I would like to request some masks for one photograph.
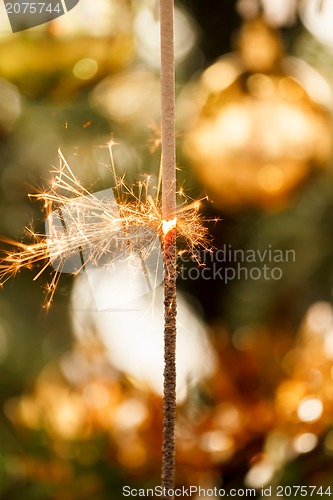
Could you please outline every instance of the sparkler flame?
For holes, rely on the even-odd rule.
[[[197,202],[189,204],[182,190],[183,203],[177,208],[177,217],[168,221],[162,219],[160,203],[158,197],[154,200],[148,193],[150,177],[134,185],[127,185],[124,178],[116,176],[110,144],[111,168],[115,183],[113,190],[115,197],[98,193],[91,193],[80,184],[60,150],[59,151],[59,167],[53,171],[54,178],[48,190],[29,196],[43,202],[46,219],[46,234],[38,234],[31,228],[26,228],[26,234],[32,241],[27,244],[2,238],[2,241],[15,248],[5,252],[4,256],[0,261],[0,282],[1,286],[23,268],[31,269],[36,264],[42,265],[33,279],[37,280],[51,264],[53,268],[50,281],[47,285],[44,307],[48,308],[51,304],[61,273],[66,272],[77,274],[87,265],[112,269],[126,253],[127,259],[137,262],[138,258],[144,262],[156,246],[156,233],[161,241],[176,224],[178,237],[186,251],[193,255],[196,247],[209,248],[208,230],[203,224],[203,219],[198,212]],[[179,253],[184,253],[184,248]]]
[[[175,219],[166,220],[162,220],[162,230],[164,237],[168,234],[168,232],[175,228],[177,225],[177,218],[173,218]]]

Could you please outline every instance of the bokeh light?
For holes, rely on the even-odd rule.
[[[256,20],[245,26],[241,36],[241,52],[226,56],[205,71],[198,84],[190,89],[189,93],[196,104],[188,114],[185,127],[187,132],[184,142],[184,152],[195,168],[197,175],[214,203],[221,207],[236,208],[244,204],[268,206],[285,202],[291,192],[310,175],[313,166],[326,164],[331,154],[331,137],[328,112],[322,106],[323,93],[318,91],[318,99],[306,91],[313,78],[313,70],[307,71],[305,65],[296,61],[283,60],[279,42],[273,32]],[[318,73],[317,81],[325,84]],[[326,95],[331,94],[326,86]]]
[[[141,60],[153,68],[160,68],[160,34],[158,8],[152,1],[140,1],[133,23],[133,27],[136,45],[136,51]],[[176,63],[182,62],[185,58],[189,56],[197,40],[197,31],[189,13],[178,6],[175,6],[175,53]]]
[[[304,422],[313,422],[317,420],[321,417],[323,411],[323,407],[322,403],[319,399],[313,398],[306,398],[300,402],[297,413],[300,420]]]
[[[316,0],[301,0],[299,3],[299,13],[302,21],[307,29],[321,42],[329,46],[333,46],[332,22],[333,18],[333,7],[332,2],[324,0],[321,6],[317,5],[320,3]]]
[[[161,395],[163,388],[163,315],[162,288],[158,287],[152,292],[126,303],[122,309],[114,309],[109,311],[97,312],[93,295],[93,291],[88,282],[86,277],[83,273],[74,285],[72,300],[74,334],[84,342],[85,336],[89,337],[92,323],[95,332],[105,348],[111,365],[129,376],[141,386],[146,387]],[[178,402],[182,402],[187,398],[188,388],[198,383],[202,378],[210,376],[215,371],[215,356],[200,318],[196,316],[184,298],[179,294],[178,305],[177,391]],[[96,279],[101,280],[107,279],[106,273],[99,273]],[[117,279],[123,280],[123,276],[117,275],[113,286],[118,290]]]

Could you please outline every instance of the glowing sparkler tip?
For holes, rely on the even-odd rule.
[[[162,229],[164,236],[168,234],[168,232],[175,228],[177,224],[177,218],[173,218],[175,219],[163,220],[162,221]]]

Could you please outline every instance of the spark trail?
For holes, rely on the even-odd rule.
[[[111,170],[114,178],[113,197],[101,196],[90,192],[79,182],[62,153],[59,149],[59,165],[52,171],[54,178],[48,189],[28,196],[42,202],[44,215],[48,222],[45,234],[36,233],[32,227],[26,227],[25,231],[28,242],[0,238],[10,249],[4,251],[0,263],[0,284],[2,285],[24,268],[32,269],[36,267],[37,271],[33,279],[37,280],[47,269],[51,269],[51,276],[46,288],[44,307],[50,308],[61,274],[73,256],[84,253],[85,258],[73,271],[74,275],[81,271],[83,266],[90,264],[96,266],[102,265],[107,269],[114,268],[126,248],[131,248],[130,255],[139,255],[144,261],[152,250],[153,241],[152,234],[158,234],[162,243],[168,232],[168,224],[176,225],[179,242],[179,255],[188,252],[192,257],[196,248],[210,249],[208,231],[204,224],[203,218],[199,213],[200,201],[191,201],[184,193],[182,189],[178,192],[181,202],[176,211],[176,218],[171,221],[163,221],[161,205],[158,195],[154,198],[149,194],[150,180],[148,175],[145,180],[131,185],[127,184],[124,177],[116,176],[110,144]],[[64,229],[60,230],[58,225],[54,224],[54,213],[64,224]]]

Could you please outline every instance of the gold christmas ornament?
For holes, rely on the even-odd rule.
[[[329,111],[331,103],[331,94],[327,83],[318,73],[301,60],[284,56],[280,41],[275,31],[267,27],[260,19],[245,23],[239,38],[239,51],[224,56],[203,73],[198,83],[192,84],[183,99],[183,111],[187,124],[183,146],[185,154],[190,160],[213,202],[218,206],[233,209],[246,205],[269,207],[278,205],[286,201],[290,193],[308,177],[315,166],[324,166],[331,155],[331,139]]]

